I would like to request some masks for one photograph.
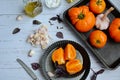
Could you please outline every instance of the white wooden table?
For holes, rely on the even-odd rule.
[[[39,28],[41,26],[39,25],[36,26],[32,24],[32,21],[36,19],[36,20],[40,20],[44,25],[48,26],[48,30],[51,37],[52,37],[54,43],[55,42],[61,40],[73,40],[79,43],[84,47],[85,47],[90,57],[91,61],[91,68],[92,68],[96,71],[100,70],[102,68],[100,63],[99,62],[93,55],[84,45],[80,40],[76,34],[72,31],[66,23],[59,23],[55,21],[52,26],[48,22],[51,17],[56,16],[56,14],[62,14],[67,9],[78,1],[78,0],[71,4],[68,4],[65,0],[61,0],[61,6],[55,9],[48,9],[45,5],[44,0],[42,0],[43,4],[43,12],[39,15],[37,17],[31,18],[25,15],[24,16],[23,7],[23,1],[21,0],[0,0],[0,80],[32,80],[32,79],[18,63],[16,60],[18,58],[22,59],[32,70],[31,63],[37,62],[38,63],[40,59],[44,52],[40,47],[35,48],[30,45],[30,44],[26,42],[27,36],[34,32],[32,31],[35,30]],[[120,67],[116,68],[118,69],[113,70],[109,70],[105,69],[105,72],[97,77],[97,80],[120,80]],[[39,70],[33,70],[35,74],[39,77],[39,80],[45,80]],[[63,32],[64,38],[62,39],[57,38],[56,36],[56,32],[57,32],[59,31]],[[35,53],[32,57],[28,57],[28,53],[30,49],[32,49],[36,52]],[[16,34],[12,34],[12,31],[16,28],[20,28],[21,30],[20,32]],[[15,20],[18,15],[22,15],[23,16],[23,20],[19,21]],[[90,78],[93,74],[93,72],[91,70],[86,80],[90,80]],[[61,26],[64,28],[62,29],[57,29],[57,26]],[[115,0],[117,1],[119,0]]]

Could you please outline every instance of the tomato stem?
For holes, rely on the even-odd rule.
[[[80,13],[78,16],[79,19],[82,19],[86,16],[82,13]]]
[[[118,28],[120,31],[120,26]]]
[[[99,44],[100,44],[100,40],[97,40],[96,43]]]
[[[102,2],[103,1],[99,0],[95,3],[98,5],[103,5],[101,4]]]

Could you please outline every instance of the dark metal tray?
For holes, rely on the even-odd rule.
[[[97,58],[104,64],[106,68],[110,69],[114,69],[120,65],[120,43],[116,43],[111,39],[109,34],[108,31],[109,30],[104,30],[104,31],[107,35],[108,39],[107,43],[104,47],[104,48],[99,49],[92,47],[89,43],[88,37],[89,37],[90,32],[91,32],[96,29],[94,28],[88,32],[86,33],[82,33],[78,32],[75,28],[71,23],[68,15],[68,11],[70,8],[63,13],[63,17],[66,23],[68,23],[69,27],[71,27],[73,31],[75,31],[76,34],[78,34],[79,38],[83,40],[84,42],[92,52],[93,53],[94,53]],[[115,17],[119,17],[120,19],[120,14],[118,10],[115,8],[115,10],[111,12],[108,16],[111,22]],[[80,1],[71,7],[71,8],[74,7],[80,6],[83,5],[87,5],[89,4],[89,0],[80,0]],[[110,8],[111,6],[116,7],[111,3],[109,2],[111,1],[105,0],[106,2],[106,9]]]

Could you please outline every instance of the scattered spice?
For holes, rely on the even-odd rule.
[[[20,30],[19,28],[15,28],[12,33],[13,34],[15,34],[21,31]]]
[[[39,69],[40,68],[40,64],[36,63],[31,63],[32,69],[35,70]]]
[[[63,33],[61,32],[57,32],[56,35],[57,37],[63,39]]]
[[[91,69],[93,72],[94,73],[92,77],[91,76],[91,80],[96,80],[96,79],[98,75],[103,73],[104,71],[104,69],[100,69],[100,70],[96,72],[91,68]]]
[[[63,29],[62,25],[60,28],[61,29]]]
[[[55,24],[51,23],[51,21],[49,21],[50,25],[54,25]]]
[[[58,25],[57,28],[58,29],[59,29]]]
[[[41,24],[41,22],[37,20],[33,20],[33,24],[37,25]]]
[[[63,29],[62,25],[61,27],[59,27],[57,26],[57,29]]]

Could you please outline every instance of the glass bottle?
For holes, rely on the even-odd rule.
[[[27,15],[31,17],[35,17],[36,16],[42,12],[42,4],[41,0],[23,0],[24,4],[24,10],[26,14]]]

